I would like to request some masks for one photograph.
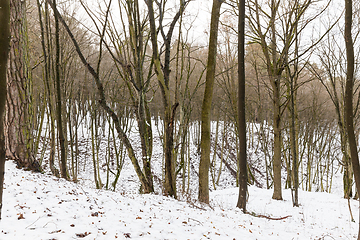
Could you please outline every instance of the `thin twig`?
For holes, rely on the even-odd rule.
[[[202,225],[204,225],[199,221],[197,220],[192,218],[188,218],[188,223],[190,219],[191,220],[192,220],[197,222]]]
[[[43,216],[37,217],[39,218],[25,228],[26,229],[33,225],[34,224],[41,218],[45,216],[44,214]]]
[[[257,214],[253,212],[247,212],[245,213],[255,217],[261,218],[265,218],[271,220],[281,220],[286,219],[290,217],[293,217],[290,215],[283,217],[279,217],[277,218],[271,217],[264,215]]]

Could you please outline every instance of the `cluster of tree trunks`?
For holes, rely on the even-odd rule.
[[[163,1],[146,0],[147,16],[142,16],[139,1],[120,1],[120,11],[125,11],[127,20],[121,19],[122,27],[129,29],[125,40],[118,36],[112,22],[111,9],[112,1],[107,1],[103,21],[99,21],[84,1],[79,1],[95,25],[98,37],[98,55],[95,65],[91,62],[80,45],[69,25],[69,20],[59,13],[56,0],[37,1],[44,66],[44,90],[47,101],[43,109],[48,108],[51,138],[50,168],[53,174],[70,180],[70,172],[67,168],[67,124],[72,124],[64,118],[68,104],[65,86],[65,62],[61,42],[61,23],[83,65],[94,80],[97,91],[97,103],[92,106],[94,115],[98,114],[97,105],[101,107],[113,124],[120,140],[125,147],[140,181],[142,193],[150,193],[154,191],[153,175],[151,169],[153,137],[149,104],[147,93],[151,90],[150,81],[152,77],[156,78],[162,102],[161,113],[163,120],[163,132],[162,136],[164,164],[163,194],[177,198],[176,177],[182,169],[183,185],[185,185],[185,162],[184,157],[191,111],[184,101],[180,102],[180,70],[186,47],[181,41],[181,20],[190,1],[180,1],[172,20],[164,21],[167,10]],[[282,200],[281,172],[283,163],[287,165],[288,179],[286,185],[292,189],[294,206],[299,206],[298,194],[299,182],[299,130],[297,96],[300,86],[299,75],[306,68],[300,65],[300,59],[314,49],[329,31],[308,46],[300,47],[300,34],[318,15],[310,17],[306,14],[312,5],[312,0],[296,0],[283,7],[280,0],[269,0],[269,9],[265,9],[258,0],[249,1],[248,19],[251,32],[249,38],[260,47],[267,79],[267,85],[271,96],[273,140],[272,165],[273,199]],[[40,134],[36,135],[35,131],[38,121],[33,104],[33,80],[29,57],[29,49],[26,13],[26,1],[11,0],[0,2],[0,163],[1,187],[3,182],[5,155],[17,161],[18,166],[41,172],[41,165],[36,159]],[[342,111],[335,81],[331,81],[332,88],[314,66],[309,67],[325,87],[335,106],[340,131],[344,168],[344,194],[348,199],[351,195],[352,177],[354,173],[358,193],[360,189],[360,170],[354,124],[354,67],[355,63],[352,31],[352,0],[345,0],[346,83]],[[218,33],[223,0],[213,0],[207,58],[204,92],[201,109],[201,128],[198,200],[209,205],[209,172],[211,165],[211,118],[214,88],[217,74]],[[247,189],[249,168],[247,164],[246,110],[245,105],[245,0],[240,0],[237,6],[238,14],[237,45],[238,94],[233,119],[236,127],[238,144],[237,156],[239,195],[237,206],[246,212]],[[102,69],[105,54],[110,56],[129,92],[131,105],[137,122],[141,144],[141,160],[136,155],[120,113],[107,95]],[[288,131],[289,155],[284,159],[283,142],[285,114],[288,114]],[[100,167],[94,150],[93,154],[94,176],[97,188],[103,187],[99,175]],[[55,166],[55,146],[58,142],[59,172]],[[179,26],[179,38],[174,46],[173,36],[177,26]],[[96,121],[94,117],[92,127],[93,139],[97,137]],[[176,75],[172,74],[172,59],[176,59]],[[73,163],[71,173],[75,181],[77,174]],[[177,160],[178,146],[181,146],[181,161]],[[53,20],[50,20],[49,5],[53,11]],[[54,41],[50,36],[54,25]],[[259,77],[258,66],[255,66],[257,79]],[[187,84],[186,94],[192,95]],[[176,45],[176,57],[171,56]],[[70,128],[70,142],[74,139]],[[268,175],[268,163],[265,158],[266,170]],[[178,118],[181,126],[176,127]],[[104,39],[110,39],[112,46]],[[175,116],[179,109],[180,117]],[[259,117],[263,110],[259,108]],[[194,89],[198,90],[199,82]],[[173,83],[176,89],[173,94]],[[93,141],[93,151],[96,145]]]

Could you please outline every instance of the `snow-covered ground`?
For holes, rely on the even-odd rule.
[[[211,201],[210,206],[204,206],[195,201],[180,201],[159,195],[122,194],[118,192],[100,190],[66,181],[46,174],[32,173],[17,169],[12,161],[7,161],[6,168],[2,216],[0,224],[0,240],[63,239],[213,239],[265,239],[285,239],[317,239],[355,239],[358,229],[358,202],[351,199],[351,206],[356,223],[352,222],[347,201],[337,194],[300,191],[300,200],[301,206],[297,208],[292,207],[291,195],[290,190],[283,190],[284,201],[276,201],[271,199],[272,191],[250,186],[249,190],[248,211],[254,214],[244,214],[236,208],[237,188],[231,188],[211,192]],[[280,220],[271,220],[264,217],[284,218]]]

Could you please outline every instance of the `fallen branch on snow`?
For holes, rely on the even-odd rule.
[[[245,213],[255,217],[261,218],[265,218],[271,220],[281,220],[286,219],[290,217],[293,217],[290,215],[283,217],[279,217],[277,218],[271,217],[264,215],[257,214],[253,212],[247,212]]]

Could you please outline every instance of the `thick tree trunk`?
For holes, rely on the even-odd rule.
[[[210,28],[210,34],[208,55],[207,66],[205,89],[204,97],[202,106],[201,121],[201,141],[200,145],[201,151],[201,155],[199,167],[199,195],[198,197],[200,202],[209,203],[209,178],[210,156],[210,151],[211,141],[210,137],[211,131],[211,109],[213,94],[213,89],[215,77],[217,46],[218,29],[220,14],[220,10],[223,0],[213,0],[213,4],[212,8]]]
[[[245,0],[240,0],[239,6],[238,29],[239,29],[238,34],[238,85],[239,89],[238,98],[238,110],[239,124],[238,122],[239,130],[239,149],[240,149],[238,157],[239,167],[240,171],[239,176],[239,194],[237,206],[243,210],[243,212],[246,212],[247,181],[247,143],[246,134],[245,101],[245,37]]]
[[[10,39],[10,5],[9,0],[0,1],[0,220],[1,218],[2,200],[3,192],[3,188],[5,169],[5,147],[4,124],[4,118],[6,101],[7,91],[6,76],[7,70],[8,58]]]
[[[19,167],[23,167],[40,172],[40,166],[35,157],[33,146],[34,139],[32,125],[32,112],[31,102],[32,94],[31,71],[28,65],[28,53],[26,9],[26,1],[10,0],[11,11],[10,20],[11,41],[10,58],[8,71],[7,92],[7,108],[5,125],[6,155],[10,158],[16,160]]]
[[[22,100],[18,89],[21,89],[22,83],[26,81],[23,58],[23,37],[21,34],[23,27],[23,13],[24,15],[23,5],[20,1],[12,0],[10,1],[11,8],[11,44],[10,59],[8,71],[8,79],[7,83],[8,93],[6,123],[6,154],[10,159],[15,159],[19,162],[19,165],[27,167],[28,163],[25,159],[26,154],[25,150],[26,148],[25,141],[21,125],[24,125],[24,120]]]

